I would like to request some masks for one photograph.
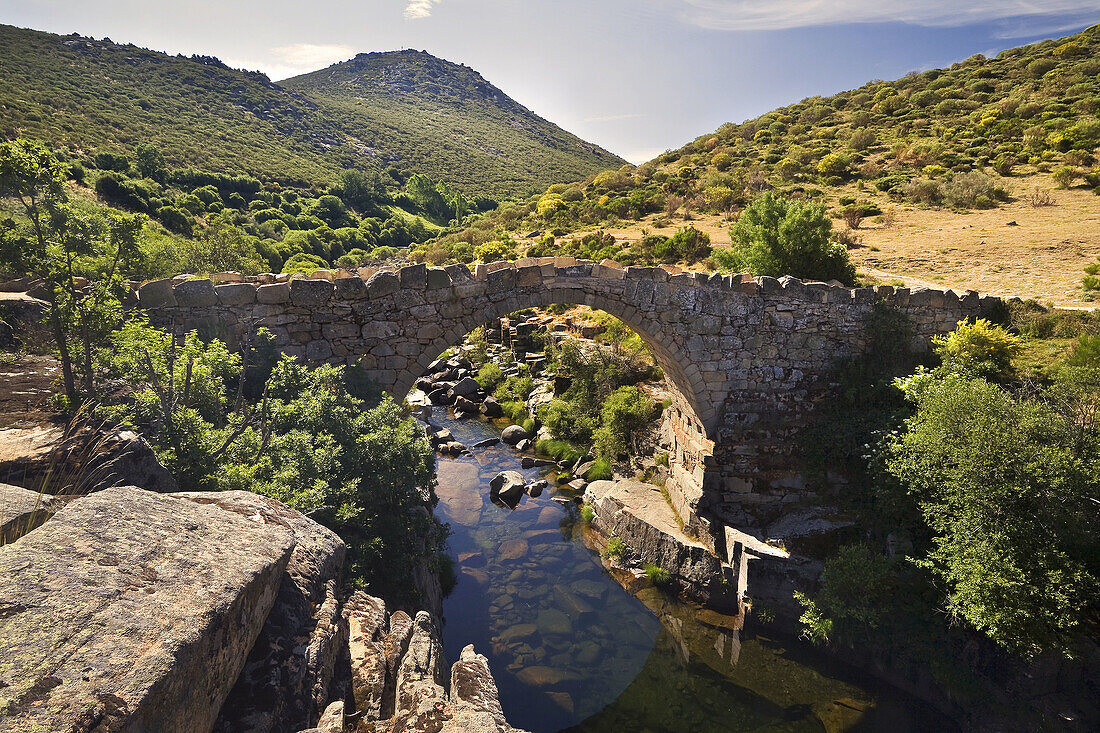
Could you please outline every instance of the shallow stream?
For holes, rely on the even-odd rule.
[[[798,641],[752,637],[741,641],[738,620],[679,602],[652,586],[628,592],[585,541],[585,529],[574,504],[553,501],[574,496],[568,488],[551,485],[539,498],[525,496],[514,510],[490,502],[488,483],[499,471],[518,470],[530,481],[549,474],[548,468],[521,469],[521,453],[500,444],[486,448],[471,448],[472,455],[438,459],[439,517],[451,525],[450,554],[456,559],[457,585],[444,602],[443,649],[453,662],[467,643],[488,656],[506,717],[512,725],[536,733],[568,730],[584,733],[747,731],[885,731],[950,730],[952,726],[923,704],[815,652]],[[468,446],[499,435],[499,427],[479,420],[454,421],[445,407],[434,407],[431,421]]]

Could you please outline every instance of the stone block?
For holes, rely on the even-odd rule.
[[[451,287],[452,279],[449,273],[444,268],[431,268],[427,270],[427,289],[432,290],[437,290]]]
[[[207,307],[217,304],[218,300],[213,284],[209,279],[183,281],[175,287],[174,294],[177,304],[182,307]]]
[[[210,278],[215,285],[230,283],[239,283],[244,281],[243,275],[239,272],[222,272],[211,275]]]
[[[332,281],[316,279],[306,279],[298,278],[290,282],[290,300],[293,305],[305,307],[314,307],[327,305],[333,296],[334,286]]]
[[[214,288],[219,304],[233,306],[238,305],[247,305],[256,302],[256,286],[249,283],[227,283],[229,284],[216,285]]]
[[[177,305],[173,292],[173,279],[162,279],[142,284],[138,290],[138,298],[140,305],[144,308],[154,308]]]
[[[322,339],[309,341],[306,345],[305,354],[307,360],[314,361],[322,361],[327,359],[333,355],[331,344],[327,341]]]
[[[474,279],[473,275],[465,264],[461,263],[449,265],[443,268],[450,278],[452,283],[456,283],[470,281]]]
[[[342,300],[353,300],[366,297],[367,293],[367,289],[363,279],[357,276],[336,279],[334,286],[334,294],[337,299]]]
[[[541,267],[536,265],[519,267],[516,272],[516,285],[522,287],[531,287],[540,285],[542,282],[542,274]]]
[[[322,333],[325,339],[334,340],[344,338],[352,338],[360,335],[360,327],[354,323],[343,322],[343,323],[326,324],[322,326]]]
[[[0,645],[4,649],[0,709],[5,711],[4,726],[13,730],[91,730],[90,720],[103,730],[166,731],[210,731],[275,601],[280,582],[295,544],[293,534],[281,526],[131,487],[117,487],[100,491],[70,503],[42,527],[0,550],[0,576],[8,579],[3,596],[7,613],[0,615]]]
[[[422,289],[426,288],[427,282],[427,269],[425,264],[421,263],[406,266],[401,268],[398,273],[399,282],[402,288],[413,289]]]
[[[506,268],[487,273],[486,278],[487,289],[490,294],[499,294],[514,289],[516,282],[516,270],[511,268]]]
[[[398,276],[392,272],[384,271],[380,271],[371,276],[366,284],[368,292],[370,298],[375,299],[397,292],[400,288],[400,284]]]
[[[263,304],[277,304],[288,303],[290,300],[290,283],[275,283],[273,284],[262,285],[257,289],[256,296],[257,302]]]

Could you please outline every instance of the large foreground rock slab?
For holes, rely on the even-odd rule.
[[[283,526],[131,487],[115,487],[72,502],[41,527],[0,550],[0,711],[0,729],[14,731],[209,731],[271,609],[294,544],[294,535]]]
[[[211,505],[246,518],[287,529],[294,536],[295,546],[281,580],[276,601],[237,681],[223,707],[214,731],[291,732],[315,726],[331,699],[331,685],[336,661],[347,642],[346,627],[341,621],[337,591],[346,552],[345,544],[335,533],[273,499],[244,491],[222,492],[184,492],[170,495],[203,505]]]

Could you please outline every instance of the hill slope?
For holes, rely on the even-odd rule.
[[[293,80],[288,86],[272,83],[264,74],[230,69],[213,57],[183,57],[77,36],[63,36],[0,25],[0,138],[35,137],[81,152],[103,149],[127,152],[142,141],[156,143],[172,167],[189,166],[232,174],[246,173],[267,180],[318,185],[331,181],[345,168],[380,169],[392,165],[406,174],[427,173],[470,195],[508,196],[540,190],[558,180],[578,178],[622,161],[604,150],[588,144],[530,113],[469,69],[416,53],[417,66],[431,67],[427,76],[410,73],[407,54],[372,54],[367,57],[379,76],[406,80],[397,92],[387,85],[356,85],[354,100],[345,98],[343,86],[320,82],[343,68],[358,68],[360,59]]]
[[[518,104],[472,69],[417,51],[358,54],[354,59],[280,82],[286,88],[303,94],[358,145],[382,161],[451,181],[467,181],[485,191],[534,193],[550,183],[581,178],[604,168],[621,166],[624,160],[567,132]]]
[[[1100,168],[1097,164],[1100,129],[1100,25],[1071,36],[1004,51],[993,59],[977,55],[947,68],[914,73],[894,81],[878,81],[829,97],[812,97],[739,124],[728,124],[634,169],[609,170],[571,185],[556,185],[523,206],[502,208],[477,227],[443,241],[443,246],[474,240],[498,226],[519,234],[535,230],[554,235],[556,252],[631,258],[636,251],[614,253],[604,238],[588,237],[592,246],[575,244],[599,229],[615,237],[619,251],[651,234],[669,235],[690,224],[710,235],[712,244],[729,245],[728,227],[751,197],[767,189],[827,205],[841,233],[851,224],[858,229],[845,235],[857,263],[883,280],[911,276],[954,287],[976,287],[1001,293],[1040,296],[1062,303],[1080,301],[1081,269],[1100,252],[1100,195]]]

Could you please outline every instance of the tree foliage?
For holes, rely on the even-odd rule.
[[[947,610],[1007,647],[1027,654],[1044,649],[1068,650],[1072,631],[1080,625],[1085,609],[1095,604],[1099,553],[1095,533],[1099,528],[1094,479],[1100,464],[1100,443],[1095,428],[1082,437],[1075,415],[1061,413],[1045,401],[1015,395],[984,380],[944,370],[903,384],[917,411],[890,445],[887,470],[915,496],[935,539],[924,563],[947,585]]]
[[[855,270],[844,247],[831,238],[831,222],[822,207],[790,200],[768,192],[754,200],[743,212],[731,230],[733,245],[730,250],[716,250],[713,255],[717,264],[725,270],[747,271],[755,275],[778,277],[786,275],[809,280],[837,280],[848,286],[855,284]]]

